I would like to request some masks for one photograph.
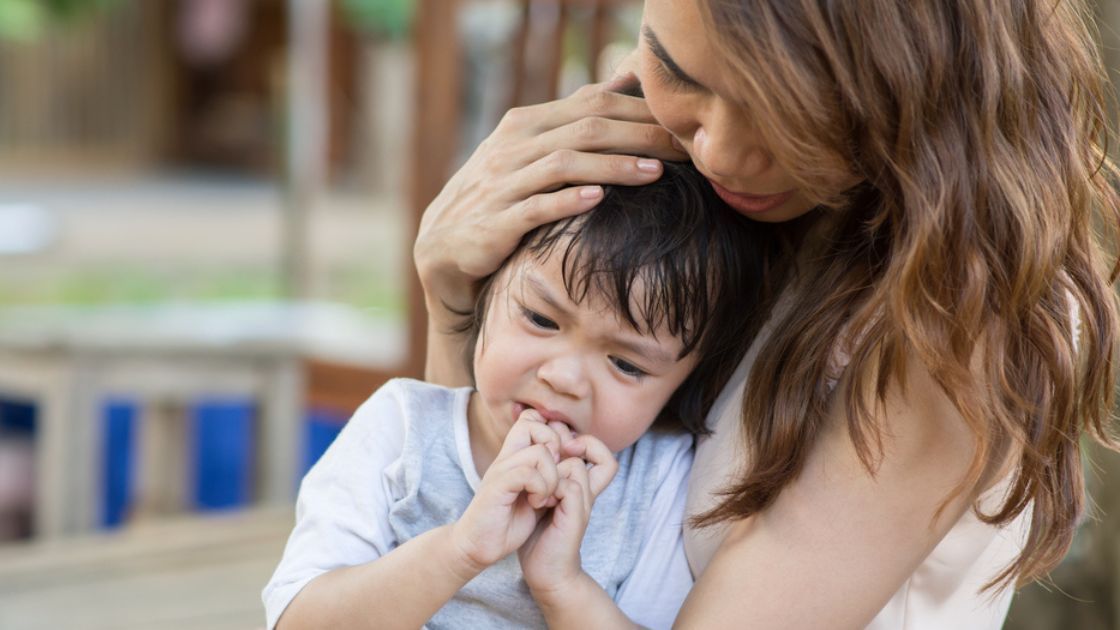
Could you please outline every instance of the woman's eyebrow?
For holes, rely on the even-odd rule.
[[[653,53],[666,67],[671,72],[680,80],[693,85],[700,86],[701,84],[684,71],[673,59],[666,50],[650,27],[647,25],[643,27],[643,33]]]

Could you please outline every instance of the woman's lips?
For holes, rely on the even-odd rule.
[[[796,192],[796,189],[771,195],[754,195],[730,191],[713,181],[709,180],[714,190],[721,199],[730,206],[738,211],[746,213],[759,213],[771,210],[780,206],[790,199]]]

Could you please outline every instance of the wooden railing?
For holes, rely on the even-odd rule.
[[[161,42],[163,3],[131,0],[73,22],[56,25],[30,41],[0,41],[0,167],[30,167],[71,163],[85,167],[144,160],[157,152],[165,124],[162,104],[167,95],[160,51],[167,49]]]

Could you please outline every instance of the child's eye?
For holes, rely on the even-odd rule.
[[[620,372],[627,376],[639,379],[648,375],[645,371],[631,363],[623,359],[616,357],[610,357],[610,360]]]
[[[535,327],[546,330],[558,330],[558,325],[552,320],[530,309],[522,307],[522,310],[525,317]]]

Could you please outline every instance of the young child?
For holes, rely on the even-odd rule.
[[[464,316],[475,388],[450,389],[403,378],[389,382],[366,401],[301,484],[295,526],[277,570],[262,593],[269,627],[351,627],[508,628],[557,626],[606,627],[631,621],[652,627],[669,626],[692,583],[680,536],[693,435],[703,432],[703,418],[740,357],[757,324],[768,230],[725,207],[691,165],[667,164],[662,179],[645,187],[608,189],[600,206],[590,213],[538,228],[483,286],[475,312]]]

